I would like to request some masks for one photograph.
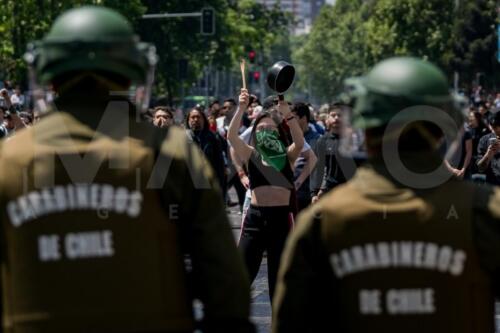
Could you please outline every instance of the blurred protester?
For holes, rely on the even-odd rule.
[[[222,107],[219,112],[217,119],[216,117],[217,123],[217,128],[221,136],[225,138],[227,137],[227,133],[228,127],[233,117],[236,110],[236,101],[231,98],[227,98],[224,102]]]
[[[211,132],[216,133],[217,131],[217,125],[216,116],[212,115],[210,115],[207,117],[208,123],[208,127]]]
[[[224,164],[223,155],[221,144],[217,134],[212,133],[208,128],[208,121],[203,109],[195,107],[187,113],[185,125],[186,132],[189,140],[197,145],[205,155],[216,175],[218,179],[220,188],[224,190],[225,186]]]
[[[33,124],[33,116],[30,112],[24,111],[23,111],[19,113],[19,116],[23,122],[25,126],[32,126]]]
[[[446,166],[454,176],[458,179],[471,179],[471,171],[470,164],[472,160],[473,152],[472,132],[467,126],[465,129],[460,141],[454,149],[454,152],[450,158],[443,160]]]
[[[497,92],[496,97],[493,103],[496,108],[500,108],[500,93],[498,93]]]
[[[245,197],[245,188],[241,182],[236,168],[233,164],[230,154],[230,150],[229,145],[225,144],[226,149],[224,149],[224,161],[225,161],[227,185],[225,195],[228,206],[232,206],[239,205],[240,211],[242,213]],[[224,102],[217,119],[217,130],[219,135],[227,141],[227,134],[229,126],[234,116],[236,109],[236,101],[231,98],[227,98]],[[237,194],[238,199],[237,203],[232,202],[226,192],[232,187],[234,187]],[[241,118],[238,129],[238,133],[240,134],[247,128],[243,126]]]
[[[0,140],[8,135],[8,131],[5,125],[5,121],[4,123],[5,118],[5,114],[8,113],[8,109],[6,107],[2,106],[0,106]]]
[[[299,212],[311,204],[310,177],[309,177],[317,162],[317,158],[314,151],[317,141],[320,137],[320,134],[316,131],[311,123],[311,113],[309,107],[304,103],[299,102],[294,104],[291,111],[295,115],[304,137],[305,141],[312,148],[306,151],[302,151],[295,163],[294,168],[294,178],[297,201],[297,208]]]
[[[150,108],[146,110],[142,112],[141,112],[140,116],[141,120],[145,122],[153,125],[154,127],[153,120],[153,114],[154,110]]]
[[[489,127],[485,123],[484,119],[482,117],[481,113],[471,108],[468,115],[468,124],[470,129],[472,140],[472,159],[470,165],[470,170],[472,175],[478,173],[477,164],[478,160],[478,147],[480,139],[485,135],[490,133]]]
[[[478,147],[478,160],[477,165],[479,171],[486,174],[486,182],[495,185],[500,185],[500,116],[500,112],[496,112],[490,119],[490,126],[493,132],[482,137],[479,142]]]
[[[475,106],[479,106],[479,105],[482,101],[482,86],[476,86],[478,87],[474,88],[472,95],[472,99]]]
[[[4,108],[3,117],[4,122],[3,123],[5,128],[7,132],[7,136],[12,135],[16,132],[15,131],[26,127],[26,126],[20,117],[17,110],[17,106],[14,106],[11,102],[7,89],[3,88],[5,89],[0,90],[0,96],[2,96],[5,104]]]
[[[340,104],[333,104],[325,122],[326,124],[327,133],[319,138],[315,147],[315,153],[318,159],[316,166],[311,176],[311,182],[310,186],[312,199],[312,203],[317,202],[320,197],[342,183],[346,182],[346,177],[338,161],[343,158],[339,153],[341,124],[341,118],[344,106]]]
[[[326,124],[326,120],[328,117],[328,113],[318,113],[315,118],[315,123],[319,126],[325,129],[326,133],[328,130]]]
[[[304,136],[304,138],[309,145],[314,148],[317,140],[319,139],[320,135],[316,129],[316,128],[312,123],[312,118],[309,106],[302,102],[298,102],[293,105],[291,111],[297,118],[297,120],[302,131]]]
[[[40,111],[36,110],[34,110],[33,113],[33,125],[40,121],[41,117]]]
[[[478,111],[486,121],[489,121],[489,118],[491,114],[489,109],[488,109],[484,103],[482,103],[478,105]]]
[[[153,113],[153,123],[156,127],[165,128],[174,125],[174,114],[171,108],[167,106],[158,106],[154,108]]]
[[[317,133],[321,135],[325,134],[325,127],[316,121],[315,115],[315,111],[313,106],[309,103],[305,104],[308,106],[310,114],[309,121],[309,123]]]
[[[215,115],[215,118],[217,118],[220,111],[220,104],[219,100],[213,100],[209,105],[208,112],[207,116],[211,116]]]
[[[22,108],[20,109],[24,108],[25,104],[25,97],[21,92],[20,86],[16,86],[14,90],[14,93],[10,96],[11,102],[14,105],[18,105]]]
[[[246,89],[242,89],[239,100],[239,107],[229,127],[228,138],[238,157],[248,171],[251,194],[251,204],[242,224],[242,228],[239,243],[251,280],[255,279],[263,257],[263,252],[267,250],[269,293],[272,301],[279,264],[285,241],[293,223],[293,215],[290,209],[290,200],[293,188],[293,175],[292,166],[302,150],[304,139],[296,118],[291,112],[288,105],[285,101],[280,101],[277,110],[284,118],[289,126],[293,143],[288,146],[288,139],[280,120],[273,118],[269,112],[262,112],[255,121],[249,145],[239,137],[239,128],[241,119],[249,104],[249,96]]]
[[[252,94],[250,97],[249,105],[247,109],[247,117],[250,122],[246,127],[250,127],[253,122],[262,110],[262,107],[260,101],[257,96]]]

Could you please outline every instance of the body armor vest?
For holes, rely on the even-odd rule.
[[[333,205],[323,204],[321,232],[335,280],[339,312],[337,321],[343,328],[342,332],[458,332],[462,333],[485,332],[494,332],[494,305],[488,277],[480,267],[473,239],[472,219],[474,190],[468,183],[449,182],[437,188],[416,194],[406,189],[394,189],[383,194],[360,191],[360,183],[352,182],[334,194],[329,200]]]
[[[55,126],[56,120],[64,119],[68,132],[58,139],[61,144],[52,144],[39,137],[35,142],[31,129],[12,140],[24,140],[13,149],[7,145],[3,148],[0,165],[5,175],[0,181],[3,210],[2,215],[2,279],[5,332],[28,333],[185,331],[193,330],[191,303],[185,286],[184,257],[180,250],[178,228],[169,211],[168,203],[160,199],[159,190],[146,188],[155,161],[154,150],[137,140],[128,137],[118,142],[104,136],[93,137],[94,133],[59,114],[50,116],[38,129],[43,132],[45,126]],[[64,141],[71,138],[74,142],[67,146]]]

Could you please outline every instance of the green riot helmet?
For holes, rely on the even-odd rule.
[[[35,106],[43,112],[47,107],[45,103],[46,89],[59,80],[75,79],[73,73],[94,73],[127,82],[126,86],[132,87],[137,91],[131,92],[125,92],[125,94],[134,96],[137,107],[141,110],[148,107],[151,86],[154,78],[154,69],[157,59],[155,48],[149,44],[140,42],[129,23],[122,15],[108,8],[93,6],[86,6],[67,11],[56,19],[45,39],[29,44],[25,58],[30,68],[30,79],[35,100]]]
[[[350,125],[349,132],[391,125],[397,127],[421,120],[434,122],[440,127],[447,138],[455,139],[463,127],[465,116],[463,99],[449,91],[448,81],[445,75],[438,67],[427,61],[410,57],[396,57],[379,62],[365,77],[351,78],[345,81],[348,97],[355,103],[352,112],[343,122]],[[349,144],[344,145],[344,150],[348,150]]]

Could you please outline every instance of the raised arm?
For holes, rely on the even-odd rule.
[[[323,183],[325,175],[325,167],[326,149],[324,141],[326,134],[319,138],[314,147],[314,152],[317,158],[317,162],[311,174],[310,181],[310,187],[312,202],[313,203],[317,202],[319,198],[319,193]]]
[[[300,154],[304,145],[304,140],[303,133],[295,117],[291,112],[289,106],[287,102],[283,100],[279,100],[278,105],[278,109],[286,121],[289,127],[293,142],[288,148],[287,154],[290,161],[291,161],[293,164]]]
[[[239,136],[238,132],[242,119],[243,114],[246,110],[248,105],[249,97],[248,91],[246,89],[242,89],[239,98],[239,105],[237,110],[230,123],[228,131],[228,140],[234,150],[236,155],[240,160],[241,162],[246,163],[250,157],[252,152],[252,148],[243,141]]]
[[[305,151],[302,153],[305,158],[306,162],[301,173],[298,177],[295,183],[296,189],[299,189],[307,178],[310,176],[318,160],[312,148]]]

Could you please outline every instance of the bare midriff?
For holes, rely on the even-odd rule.
[[[257,206],[288,206],[290,201],[290,190],[286,188],[274,186],[266,185],[264,186],[260,186],[252,190],[251,204]]]

